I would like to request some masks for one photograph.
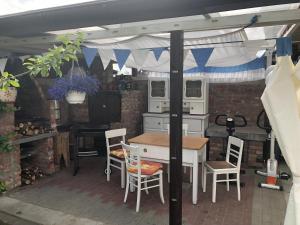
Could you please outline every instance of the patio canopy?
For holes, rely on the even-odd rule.
[[[93,20],[77,19],[82,12],[77,11],[78,7],[82,10],[89,9],[88,17],[95,12],[90,8],[102,7],[106,4],[107,10],[113,10],[111,4],[122,4],[117,1],[98,1],[78,0],[74,2],[68,1],[62,3],[55,1],[46,1],[44,6],[34,4],[35,0],[27,1],[16,1],[2,3],[6,11],[0,11],[2,15],[0,19],[0,29],[10,36],[0,39],[0,55],[18,56],[23,60],[27,55],[40,54],[55,42],[56,35],[63,34],[73,34],[77,32],[83,32],[87,36],[83,52],[89,67],[95,56],[100,54],[104,69],[112,59],[118,63],[120,70],[125,66],[141,69],[148,71],[150,76],[167,76],[170,69],[170,37],[163,27],[169,24],[174,26],[186,28],[184,47],[184,64],[185,76],[205,76],[212,82],[237,82],[264,79],[264,70],[266,63],[266,57],[274,48],[275,39],[284,35],[288,35],[292,28],[290,24],[293,20],[285,16],[296,12],[286,10],[295,10],[299,8],[299,3],[260,7],[231,11],[218,12],[214,9],[207,10],[207,14],[194,16],[190,11],[187,17],[137,22],[131,18],[123,21],[132,23],[112,24],[112,22],[101,25],[102,21],[95,24]],[[14,29],[20,26],[24,26],[30,22],[36,25],[25,29]],[[161,17],[156,14],[157,18],[164,18],[184,15],[184,9],[181,14],[167,15]],[[63,11],[66,19],[57,23],[55,21]],[[0,61],[0,69],[3,70],[7,59],[3,57]],[[199,24],[201,31],[193,31],[194,24]],[[128,0],[128,4],[134,3],[138,4],[143,1]],[[176,1],[170,7],[177,7],[181,4]],[[233,9],[241,8],[237,0]],[[266,0],[255,6],[270,4]],[[271,22],[282,16],[282,22]],[[138,28],[142,30],[139,35],[134,35]],[[35,11],[26,11],[31,5]],[[228,27],[225,29],[213,29],[221,26]],[[195,2],[190,0],[194,7],[199,5]],[[223,10],[227,10],[227,5],[223,4]],[[69,12],[77,12],[76,17]],[[200,2],[206,6],[210,3]],[[72,17],[73,21],[65,21]],[[39,27],[39,23],[43,23],[43,27]],[[88,25],[95,25],[90,27],[83,27]],[[150,32],[152,26],[155,31]],[[134,36],[129,36],[131,31]],[[10,24],[9,30],[6,24]],[[125,7],[124,12],[129,9]],[[83,21],[87,22],[81,25]],[[170,30],[168,26],[166,31]]]

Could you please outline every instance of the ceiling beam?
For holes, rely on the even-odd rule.
[[[98,26],[142,21],[162,19],[207,14],[217,12],[255,7],[293,3],[298,3],[300,0],[213,0],[215,1],[207,0],[100,0],[90,2],[45,9],[30,11],[12,15],[0,16],[0,28],[1,32],[8,36],[17,37],[31,36],[50,31],[69,29],[74,29],[82,27]]]
[[[289,10],[270,12],[265,12],[252,14],[248,14],[207,19],[198,19],[193,20],[193,16],[189,18],[190,20],[172,22],[170,19],[166,20],[148,21],[146,24],[142,22],[123,24],[118,28],[106,30],[98,31],[84,32],[85,36],[85,40],[89,41],[98,39],[102,39],[120,37],[151,34],[169,32],[173,30],[196,31],[200,31],[235,28],[240,28],[248,25],[254,15],[258,17],[257,23],[253,24],[252,27],[267,26],[275,25],[292,24],[300,23],[300,9],[296,9],[294,10]],[[4,39],[0,39],[0,47],[18,46],[52,43],[56,41],[56,35],[45,36],[22,38]],[[76,38],[76,34],[71,34],[70,37],[72,39]]]

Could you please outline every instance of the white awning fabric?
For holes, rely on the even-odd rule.
[[[184,41],[185,50],[204,48],[212,48],[213,50],[206,63],[205,66],[224,67],[241,65],[257,59],[256,55],[258,51],[274,46],[275,42],[274,40],[261,40],[254,43],[248,43],[243,31],[239,30],[223,34],[209,37],[200,37],[196,38],[194,33],[193,38],[186,37]],[[143,54],[148,59],[143,62],[143,66],[141,67],[140,62],[137,63],[129,57],[126,61],[125,65],[128,67],[134,67],[141,68],[145,70],[160,72],[169,72],[169,66],[168,64],[170,56],[168,51],[164,51],[159,60],[155,59],[151,50],[157,48],[164,48],[168,50],[170,43],[170,37],[161,37],[148,35],[129,38],[123,41],[110,43],[101,44],[101,42],[94,41],[85,44],[86,47],[91,48],[97,48],[100,54],[101,51],[108,53],[101,55],[105,62],[110,59],[108,57],[114,57],[112,53],[108,54],[109,49],[111,52],[115,49],[128,49],[132,51],[139,50],[150,51],[152,54]],[[185,70],[196,67],[197,65],[191,54],[187,52],[187,56],[184,61],[184,68]]]
[[[290,194],[287,210],[286,209],[285,225],[300,225],[300,162],[299,164],[300,156],[300,78],[300,62],[296,67],[292,62],[290,56],[278,57],[278,62],[273,70],[261,99],[280,147],[283,155],[293,175],[293,185]]]

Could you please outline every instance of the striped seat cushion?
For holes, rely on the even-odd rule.
[[[163,167],[161,163],[154,162],[141,160],[141,174],[144,175],[152,175],[156,173],[158,171]],[[138,173],[138,171],[137,167],[133,166],[131,166],[128,168],[128,172],[133,173]]]
[[[124,154],[123,149],[114,149],[116,150],[111,150],[110,152],[110,156],[122,159],[126,158],[124,156]]]

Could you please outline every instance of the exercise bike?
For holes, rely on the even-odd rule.
[[[286,180],[290,178],[290,175],[284,172],[283,172],[279,174],[278,171],[278,161],[276,160],[275,153],[275,137],[272,131],[272,129],[268,119],[264,110],[258,115],[257,122],[257,126],[262,129],[266,130],[267,134],[267,136],[266,140],[264,144],[263,156],[265,161],[265,158],[268,154],[268,147],[270,151],[270,155],[268,160],[267,161],[267,171],[265,172],[260,171],[256,170],[255,173],[259,175],[267,177],[265,183],[259,183],[258,186],[262,188],[266,188],[278,190],[282,191],[283,190],[283,186],[277,184],[277,180],[280,179],[284,179]],[[261,119],[263,115],[264,117],[263,126],[261,123]]]
[[[227,142],[229,136],[234,136],[236,126],[237,127],[243,127],[247,126],[247,122],[245,117],[241,115],[235,115],[232,117],[229,116],[225,114],[219,114],[221,115],[217,115],[215,119],[215,124],[219,126],[223,126],[226,127],[227,134]],[[221,153],[222,158],[224,159],[226,156],[226,149],[227,144],[225,145],[224,141],[223,143],[223,153]]]

